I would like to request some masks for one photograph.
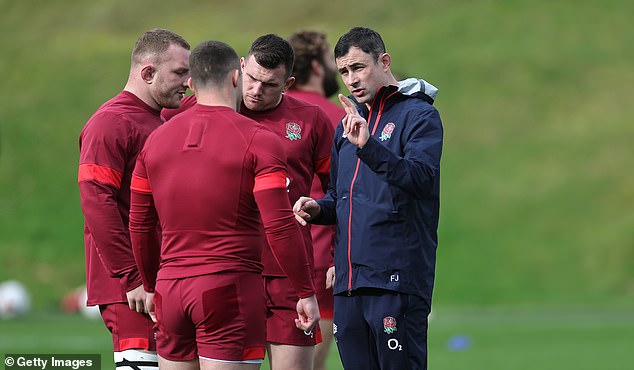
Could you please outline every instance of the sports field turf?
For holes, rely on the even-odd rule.
[[[555,309],[547,311],[528,309],[453,311],[438,310],[432,316],[429,333],[429,368],[433,370],[531,370],[536,369],[569,370],[623,370],[632,368],[631,354],[634,335],[634,314],[625,310],[572,310]],[[29,317],[10,321],[0,321],[0,346],[2,354],[15,353],[101,353],[103,369],[113,368],[110,340],[100,320],[91,321],[80,317],[56,314],[35,314]],[[329,369],[342,369],[334,346],[329,362]],[[266,363],[261,369],[269,369]]]

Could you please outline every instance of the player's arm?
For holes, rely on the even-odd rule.
[[[78,178],[81,205],[87,227],[90,231],[102,263],[111,276],[119,278],[122,286],[127,292],[141,285],[141,281],[135,266],[127,228],[119,210],[118,198],[127,156],[127,140],[128,134],[124,124],[115,118],[101,115],[95,118],[91,125],[86,127],[82,133],[80,145],[80,160]]]
[[[307,256],[302,235],[292,213],[290,203],[286,189],[286,171],[276,171],[256,176],[253,193],[259,208],[266,236],[269,244],[277,261],[290,280],[300,298],[305,298],[315,294],[310,266]]]
[[[318,305],[315,294],[313,278],[302,235],[290,209],[290,203],[286,190],[286,171],[277,171],[256,176],[253,192],[260,212],[268,242],[279,265],[288,277],[299,299],[296,305],[298,316],[295,320],[296,327],[302,330],[311,330],[316,325],[320,318]]]
[[[268,242],[277,261],[289,279],[299,298],[297,305],[298,317],[295,321],[296,327],[302,330],[310,330],[320,319],[319,310],[315,294],[313,278],[313,272],[311,268],[302,235],[292,213],[286,187],[286,157],[278,137],[268,130],[259,130],[253,137],[250,153],[253,159],[254,188],[253,193],[260,212]]]
[[[387,182],[402,189],[414,197],[418,198],[427,196],[439,178],[439,174],[442,145],[442,126],[439,114],[435,108],[413,115],[412,121],[408,122],[407,140],[403,149],[403,157],[394,153],[371,136],[361,150],[357,148],[357,155],[373,171]]]
[[[304,298],[314,294],[312,273],[302,235],[292,213],[286,182],[287,175],[286,166],[286,155],[278,137],[270,131],[265,129],[259,129],[253,136],[248,154],[252,160],[254,181],[253,194],[259,209],[267,239],[274,255],[282,269],[288,277],[300,298]]]
[[[131,183],[130,216],[129,228],[133,254],[146,292],[154,292],[160,259],[160,242],[157,230],[158,217],[154,204],[154,200],[151,187],[146,174],[144,163],[144,151],[138,157]]]

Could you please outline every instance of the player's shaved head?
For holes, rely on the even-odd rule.
[[[198,45],[191,53],[189,62],[192,81],[198,86],[221,85],[225,80],[228,74],[235,70],[240,70],[240,64],[238,55],[233,48],[225,43],[219,41],[209,40]]]
[[[179,35],[166,29],[155,28],[147,31],[138,38],[132,53],[132,64],[141,64],[143,60],[149,57],[155,58],[158,63],[160,60],[161,54],[165,53],[172,44],[180,46],[187,50],[191,49],[189,43]]]
[[[285,78],[289,78],[292,72],[295,58],[293,49],[289,42],[279,36],[272,34],[269,34],[258,37],[252,44],[248,53],[249,56],[253,55],[257,63],[261,66],[267,69],[274,69],[283,64],[285,68]]]

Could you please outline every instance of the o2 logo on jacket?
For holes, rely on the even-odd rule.
[[[297,123],[293,122],[289,122],[287,123],[286,124],[286,133],[287,135],[285,137],[292,141],[294,140],[301,139],[301,126]]]
[[[383,129],[379,138],[381,141],[385,141],[392,137],[391,136],[395,128],[395,124],[391,122],[388,122]]]

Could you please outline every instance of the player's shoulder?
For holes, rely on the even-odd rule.
[[[302,121],[307,122],[329,121],[327,113],[322,107],[313,103],[304,101],[300,99],[285,94],[282,103],[287,117],[297,117],[302,119]]]
[[[130,129],[130,121],[126,119],[125,114],[117,110],[110,109],[110,106],[103,106],[93,114],[87,122],[82,130],[82,135],[110,135]]]
[[[287,94],[284,94],[283,98],[282,103],[285,108],[291,110],[295,110],[314,111],[316,112],[322,109],[316,104],[298,98]]]
[[[142,106],[139,99],[134,97],[131,93],[123,91],[101,105],[88,121],[87,126],[101,127],[106,126],[110,128],[114,126],[128,126],[140,121],[146,121],[151,114],[147,107]],[[161,119],[155,115],[157,120]]]

